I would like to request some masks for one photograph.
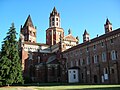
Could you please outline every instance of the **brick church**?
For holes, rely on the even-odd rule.
[[[120,69],[119,71],[120,65],[120,49],[119,51],[120,42],[119,44],[120,38],[120,29],[112,30],[112,23],[107,19],[105,25],[104,23],[105,30],[105,34],[96,37],[92,39],[90,39],[89,34],[86,29],[83,35],[83,43],[78,44],[80,43],[79,42],[78,36],[76,37],[73,36],[70,29],[68,31],[68,35],[64,36],[64,30],[61,26],[61,22],[60,15],[56,9],[55,6],[49,16],[49,26],[47,30],[46,31],[46,43],[37,43],[36,40],[36,36],[37,30],[33,23],[30,14],[27,18],[24,25],[23,26],[21,25],[20,33],[19,46],[20,56],[22,61],[22,65],[23,75],[25,79],[29,79],[33,82],[58,82],[79,83],[86,83],[90,84],[91,83],[93,84],[98,83],[96,84],[105,83],[105,84],[112,83],[120,83]]]

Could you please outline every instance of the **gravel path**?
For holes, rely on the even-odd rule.
[[[17,90],[33,90],[33,88],[22,87],[18,87],[20,88],[17,88]]]

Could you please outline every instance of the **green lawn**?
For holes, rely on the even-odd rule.
[[[67,90],[120,90],[120,85],[69,85],[65,86],[48,86],[35,88],[38,90],[60,90],[58,89]]]
[[[41,86],[22,86],[18,87],[20,86],[5,87],[0,88],[0,90],[22,90],[22,87],[23,88],[27,88],[25,87],[30,88],[26,90],[32,89],[30,90],[120,90],[120,85],[65,85],[51,86],[53,85],[49,86],[43,86],[45,85]],[[23,89],[24,90],[26,89]]]
[[[0,90],[17,90],[17,88],[9,87],[3,87],[5,88],[0,88]]]

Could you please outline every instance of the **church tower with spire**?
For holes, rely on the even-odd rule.
[[[89,34],[86,30],[86,28],[83,35],[83,42],[89,41]]]
[[[55,7],[54,6],[52,13],[51,11],[49,19],[50,23],[49,22],[50,26],[48,27],[60,27],[60,15],[57,11]]]
[[[54,7],[51,13],[50,12],[49,23],[49,27],[46,31],[46,44],[49,45],[54,45],[60,42],[60,34],[62,39],[63,36],[64,38],[64,31],[61,27],[60,20],[60,15],[57,11],[55,7]]]
[[[112,24],[109,20],[107,17],[106,22],[104,25],[105,30],[105,34],[111,32],[112,30]]]
[[[34,27],[30,14],[27,18],[27,19],[23,27],[22,28],[22,24],[21,26],[20,35],[21,33],[24,38],[24,41],[36,43],[36,27]]]

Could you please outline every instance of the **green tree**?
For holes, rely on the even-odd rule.
[[[4,39],[2,46],[1,52],[0,65],[0,84],[3,85],[12,85],[14,83],[23,83],[22,71],[21,62],[19,55],[18,48],[18,44],[16,40],[16,35],[17,35],[14,25],[14,23],[12,23],[12,25],[9,30],[6,37]]]

